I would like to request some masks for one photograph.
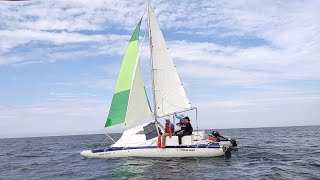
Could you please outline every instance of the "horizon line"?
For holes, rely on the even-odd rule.
[[[27,136],[29,135],[24,136],[20,136],[14,137],[15,136],[7,137],[0,137],[0,139],[14,139],[31,138],[37,138],[54,137],[70,136],[74,136],[91,135],[102,135],[105,133],[91,133],[89,134],[84,132],[83,134],[73,134],[73,133],[62,135],[38,135],[40,136],[33,135]],[[217,128],[217,130],[221,130],[236,129],[251,129],[268,128],[276,128],[293,127],[307,127],[316,126],[320,126],[320,124],[314,124],[312,125],[298,125],[280,126],[270,126],[252,127],[247,127],[229,128]],[[108,133],[111,134],[119,134],[123,132],[111,132],[113,133]],[[202,130],[211,130],[209,129],[199,129]]]

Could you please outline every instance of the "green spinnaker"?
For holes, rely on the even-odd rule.
[[[134,75],[136,64],[138,60],[139,46],[139,34],[140,30],[141,20],[140,20],[133,33],[127,48],[125,55],[124,55],[122,64],[118,78],[112,101],[107,119],[105,127],[109,127],[114,125],[123,123],[125,119],[128,104],[132,82]]]

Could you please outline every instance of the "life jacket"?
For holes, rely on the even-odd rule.
[[[158,142],[157,146],[160,147],[161,147],[161,136],[159,134],[158,138]]]
[[[215,141],[216,139],[216,137],[212,135],[209,135],[208,138],[209,141]]]
[[[173,124],[169,122],[170,123],[166,123],[165,126],[165,133],[173,133],[174,132],[174,128]]]

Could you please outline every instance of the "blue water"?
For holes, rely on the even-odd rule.
[[[104,179],[320,179],[320,126],[310,126],[306,127],[257,128],[249,129],[228,129],[219,131],[222,135],[236,138],[239,146],[238,151],[233,151],[230,160],[223,157],[211,158],[177,158],[163,159],[133,158],[113,159],[109,160],[103,159],[87,159],[80,156],[79,154],[82,150],[95,148],[106,139],[104,135],[87,135],[71,136],[24,138],[0,139],[0,179]],[[115,134],[114,137],[119,139],[119,134]]]

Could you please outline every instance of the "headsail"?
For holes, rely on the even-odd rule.
[[[122,123],[131,124],[143,119],[151,115],[151,112],[147,96],[145,90],[142,77],[141,70],[139,64],[139,42],[138,44],[141,19],[138,25],[137,25],[128,45],[125,55],[124,55],[122,64],[118,78],[115,90],[110,108],[108,117],[106,122],[105,127],[107,127]]]
[[[143,81],[141,69],[140,65],[139,60],[139,58],[136,67],[136,69],[133,81],[128,104],[127,112],[125,120],[125,124],[128,125],[133,124],[138,121],[145,119],[147,117],[151,117],[151,109],[147,96]]]
[[[191,108],[191,106],[185,92],[180,79],[178,75],[174,64],[167,49],[167,47],[155,15],[151,6],[150,2],[148,3],[149,29],[150,27],[151,54],[153,70],[154,96],[155,96],[154,100],[156,110],[156,114],[158,117],[166,115]]]

